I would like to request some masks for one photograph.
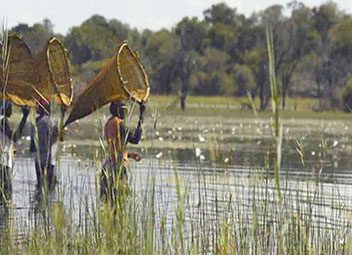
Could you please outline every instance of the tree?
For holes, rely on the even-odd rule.
[[[202,56],[194,56],[195,61],[197,64],[197,66],[191,75],[191,80],[190,84],[192,89],[195,94],[206,95],[230,94],[233,95],[235,91],[234,80],[233,76],[228,71],[228,65],[230,58],[226,52],[219,50],[215,48],[207,48]]]
[[[321,5],[317,8],[313,8],[313,20],[315,28],[319,36],[319,45],[315,49],[316,54],[319,58],[316,62],[316,66],[315,70],[316,80],[320,89],[319,97],[320,99],[325,98],[329,99],[333,97],[334,84],[336,84],[336,78],[335,74],[337,70],[334,70],[334,66],[332,64],[331,53],[332,55],[331,32],[332,28],[337,24],[341,16],[341,14],[338,9],[336,3],[330,2]]]
[[[176,55],[177,57],[175,61],[175,70],[174,77],[179,80],[181,84],[180,97],[180,102],[181,108],[184,112],[186,107],[185,101],[189,91],[189,84],[191,75],[196,66],[195,55],[196,57],[197,53],[201,54],[204,50],[206,46],[206,41],[208,30],[207,25],[204,21],[200,21],[195,17],[191,19],[185,18],[180,22],[176,25],[175,32],[178,37],[180,41],[180,49]]]
[[[247,65],[243,65],[237,64],[234,68],[234,74],[236,86],[237,88],[236,95],[241,97],[245,96],[253,90],[255,86],[255,78],[253,74],[251,69]]]
[[[221,3],[213,5],[208,9],[203,12],[205,19],[205,21],[212,24],[213,25],[220,23],[227,25],[234,25],[236,22],[237,17],[236,13],[236,9],[233,9],[229,7],[224,3]]]
[[[175,72],[175,64],[176,55],[180,49],[180,43],[178,39],[175,34],[167,30],[163,29],[149,36],[148,38],[143,52],[150,66],[152,82],[154,86],[153,90],[158,93],[164,93],[168,94],[172,92],[173,76]]]
[[[65,43],[71,55],[72,61],[74,64],[81,65],[88,61],[99,61],[111,57],[115,54],[117,48],[124,40],[130,40],[138,45],[139,39],[139,35],[138,31],[129,29],[129,26],[122,23],[114,19],[108,21],[102,16],[98,15],[94,15],[79,26],[72,28],[66,37]]]
[[[68,35],[66,37],[64,42],[68,50],[70,59],[72,63],[79,66],[88,61],[92,58],[92,53],[90,47],[86,42],[86,38],[87,36],[84,31],[78,27],[73,27],[70,31]]]
[[[231,56],[236,57],[236,46],[238,35],[239,37],[238,31],[243,25],[246,21],[245,16],[238,14],[236,8],[231,8],[224,3],[221,3],[210,6],[212,7],[203,12],[205,21],[210,25],[209,34],[209,42],[210,46],[227,52]]]
[[[279,30],[279,27],[281,23],[285,19],[283,13],[283,6],[281,5],[272,5],[260,13],[261,19],[261,25],[264,27],[270,27],[274,34],[278,28]]]
[[[351,34],[352,28],[352,16],[346,15],[340,20],[339,24],[333,27],[331,31],[332,37],[331,41],[333,46],[330,57],[336,66],[337,72],[335,73],[338,77],[338,79],[345,78],[348,74],[348,73],[352,72],[352,32]]]
[[[295,2],[290,4],[291,10],[291,17],[282,23],[281,31],[277,31],[278,41],[282,42],[277,48],[277,53],[279,53],[280,58],[280,62],[277,68],[278,75],[281,77],[281,88],[282,108],[285,109],[286,105],[286,99],[293,75],[296,70],[300,60],[314,49],[318,44],[318,39],[316,34],[314,31],[314,26],[312,20],[312,14],[311,10],[300,3]]]
[[[244,56],[248,50],[250,50],[260,45],[264,45],[265,41],[263,34],[264,29],[260,26],[258,26],[260,17],[259,15],[254,13],[248,19],[244,19],[241,26],[237,29],[235,37],[236,39],[232,45],[232,47],[230,50],[230,56],[232,56],[233,63],[239,63],[244,64]]]
[[[244,61],[251,70],[254,76],[255,82],[255,87],[250,94],[253,96],[259,94],[260,104],[260,109],[261,111],[265,110],[268,104],[270,95],[269,92],[268,76],[267,65],[268,67],[267,58],[267,54],[266,50],[264,46],[259,45],[251,50],[246,51],[244,57]]]
[[[259,88],[260,102],[260,110],[264,110],[267,106],[269,99],[271,96],[268,89],[268,76],[267,71],[268,65],[267,61],[266,40],[264,35],[264,31],[268,28],[272,31],[273,35],[273,39],[276,63],[275,64],[275,70],[276,76],[278,73],[278,68],[281,64],[283,58],[283,54],[278,52],[279,45],[282,43],[278,34],[282,31],[281,26],[285,19],[283,12],[283,5],[272,5],[263,11],[259,14],[260,18],[260,22],[261,34],[262,36],[260,41],[261,43],[252,56],[257,57],[252,59],[252,61],[256,61],[260,68],[252,72],[256,75],[257,89]]]
[[[209,35],[210,42],[211,46],[226,52],[230,49],[231,45],[234,44],[235,40],[235,35],[234,28],[231,27],[222,23],[216,23],[210,28]]]
[[[111,31],[115,38],[119,38],[120,40],[124,40],[128,41],[130,45],[134,45],[135,47],[139,47],[140,41],[140,35],[137,29],[131,29],[129,25],[127,24],[122,23],[122,22],[115,19],[111,19],[108,23],[108,29]]]
[[[32,51],[34,55],[41,51],[49,38],[54,35],[53,28],[54,27],[52,23],[49,19],[44,19],[42,23],[36,23],[31,27],[26,24],[22,23],[12,28],[11,31],[13,31],[19,34],[23,35],[24,40],[28,44]]]

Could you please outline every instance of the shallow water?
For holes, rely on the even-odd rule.
[[[236,165],[260,167],[264,165],[265,158],[275,153],[275,144],[270,119],[257,119],[252,117],[250,112],[248,118],[228,118],[220,116],[186,116],[170,114],[162,114],[154,126],[152,121],[145,122],[145,128],[144,137],[140,145],[130,147],[140,151],[145,157],[166,160],[171,159],[175,161],[187,164],[198,159],[212,164],[228,166]],[[325,171],[332,171],[349,170],[352,163],[352,148],[351,144],[352,134],[352,121],[346,120],[292,119],[282,119],[283,128],[282,167],[286,168],[299,169],[305,168],[317,172],[321,167]],[[99,124],[88,122],[84,124],[74,123],[67,132],[67,139],[63,147],[65,151],[83,158],[89,155],[95,157],[101,149],[99,139],[102,133],[97,131]],[[79,125],[84,125],[89,132],[82,131]],[[302,159],[306,165],[302,165]],[[299,155],[297,149],[301,150]]]
[[[261,167],[234,165],[216,165],[196,160],[187,164],[170,160],[145,159],[138,163],[132,163],[129,173],[130,187],[143,204],[145,194],[155,187],[155,229],[160,228],[163,216],[170,229],[174,226],[179,199],[177,195],[177,183],[188,193],[185,202],[185,232],[190,231],[192,225],[205,224],[210,234],[218,225],[219,221],[230,209],[235,210],[245,216],[244,221],[250,224],[253,211],[253,202],[256,202],[255,209],[278,200],[272,172]],[[92,208],[100,202],[97,196],[97,178],[100,166],[88,159],[82,160],[68,156],[62,158],[56,168],[59,181],[54,192],[49,195],[47,203],[38,197],[33,159],[23,157],[17,158],[13,176],[13,188],[12,201],[9,209],[1,211],[1,222],[2,228],[9,224],[16,229],[18,239],[22,239],[39,224],[48,219],[48,215],[43,214],[44,208],[56,203],[64,203],[70,224],[82,229],[89,221],[93,214]],[[286,168],[281,173],[283,195],[284,199],[282,212],[287,214],[300,210],[302,214],[312,215],[312,225],[318,228],[346,228],[352,208],[352,200],[350,196],[352,189],[352,180],[350,172],[342,170],[334,172],[330,171],[318,173]],[[275,212],[269,210],[267,217],[276,220]],[[176,173],[179,181],[176,181]]]
[[[276,203],[278,199],[276,188],[273,178],[272,167],[275,150],[270,121],[263,119],[243,119],[215,117],[198,117],[165,116],[158,122],[155,130],[147,121],[145,136],[141,144],[137,147],[131,146],[131,150],[138,150],[145,158],[139,163],[132,163],[129,174],[130,186],[136,195],[139,202],[143,204],[146,193],[155,187],[155,229],[160,228],[163,216],[170,230],[174,225],[177,211],[180,200],[177,196],[177,184],[187,191],[185,202],[185,233],[193,226],[202,225],[210,234],[216,229],[221,218],[228,217],[229,212],[237,212],[237,219],[250,225],[254,211],[262,212],[266,204]],[[281,186],[283,194],[283,201],[280,213],[284,216],[297,211],[308,217],[316,228],[342,229],[350,232],[349,216],[352,211],[351,191],[352,187],[352,147],[350,143],[352,136],[352,121],[307,120],[287,119],[283,121],[284,138],[282,152]],[[77,139],[76,133],[68,137],[62,147],[63,155],[56,166],[59,183],[54,191],[44,203],[38,194],[33,159],[24,156],[27,145],[25,139],[18,146],[20,152],[17,156],[13,176],[13,188],[12,201],[9,210],[1,210],[1,226],[9,225],[15,228],[19,239],[44,221],[49,221],[44,209],[55,203],[63,203],[71,225],[83,228],[90,222],[95,206],[99,203],[97,182],[100,166],[99,161],[101,151],[98,132],[93,128],[89,127],[93,134],[82,133]],[[277,219],[277,206],[266,210],[268,220],[274,223]],[[78,125],[73,124],[72,130],[82,131]],[[176,182],[176,172],[180,181]]]

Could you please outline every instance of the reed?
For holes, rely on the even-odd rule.
[[[266,35],[268,56],[269,74],[269,78],[271,94],[271,102],[274,120],[273,121],[273,131],[276,142],[276,155],[274,165],[275,180],[277,188],[278,197],[281,201],[282,197],[280,185],[280,173],[281,161],[282,149],[281,151],[282,143],[282,126],[280,120],[280,111],[279,109],[280,105],[277,80],[276,79],[275,62],[275,58],[273,38],[272,32],[270,28],[266,28]]]

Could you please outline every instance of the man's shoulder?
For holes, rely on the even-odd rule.
[[[45,127],[49,127],[53,126],[53,123],[50,117],[51,116],[44,115],[37,119],[37,126]]]
[[[120,124],[121,123],[121,119],[119,119],[119,118],[115,116],[111,116],[107,121],[105,126],[116,124]]]
[[[121,119],[115,116],[113,116],[109,118],[105,125],[105,126],[104,130],[106,135],[113,134],[115,134],[117,131],[117,127],[121,127]]]
[[[38,116],[37,119],[37,121],[41,121],[45,122],[46,121],[50,121],[50,116],[46,115],[41,115],[43,116]]]

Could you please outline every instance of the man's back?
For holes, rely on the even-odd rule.
[[[51,162],[51,147],[55,140],[54,138],[55,128],[49,116],[48,115],[44,115],[36,118],[36,126],[32,126],[31,139],[31,152],[36,152],[40,154],[36,156],[36,160],[39,155],[39,161],[44,165]]]
[[[122,133],[121,135],[121,131],[123,120],[115,116],[111,116],[105,125],[104,131],[104,135],[107,142],[108,147],[108,151],[113,160],[114,158],[115,160],[115,155],[118,154],[123,154],[125,149],[124,142],[124,138]]]

